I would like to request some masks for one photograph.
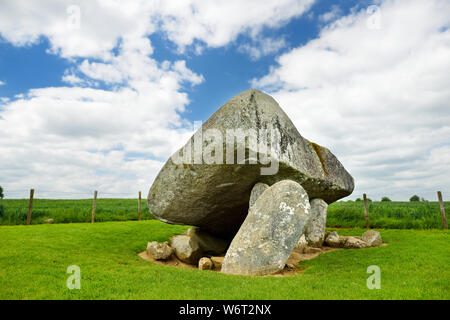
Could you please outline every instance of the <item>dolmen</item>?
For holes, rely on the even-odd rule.
[[[234,97],[212,115],[194,134],[184,146],[168,159],[156,178],[148,193],[148,207],[155,218],[167,223],[194,226],[197,232],[208,236],[203,237],[203,247],[208,247],[204,240],[215,238],[228,243],[221,268],[222,273],[246,275],[266,275],[274,273],[282,269],[301,236],[305,237],[309,245],[319,247],[324,243],[327,205],[351,194],[354,188],[353,178],[329,150],[302,137],[290,119],[273,98],[260,91],[251,89]],[[195,260],[201,259],[202,254],[197,254]]]

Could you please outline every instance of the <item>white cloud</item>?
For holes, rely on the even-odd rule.
[[[16,95],[13,101],[3,99],[0,114],[0,135],[8,138],[0,140],[0,183],[6,190],[7,196],[26,196],[26,190],[35,187],[38,196],[54,197],[62,193],[66,197],[88,196],[95,188],[101,193],[119,193],[123,196],[135,196],[137,189],[146,192],[166,158],[187,140],[192,131],[189,122],[181,116],[190,101],[183,88],[200,84],[205,78],[189,69],[184,60],[159,62],[152,58],[154,48],[149,38],[156,31],[163,32],[182,51],[191,44],[196,54],[201,54],[203,48],[225,46],[242,33],[256,40],[263,28],[275,28],[300,15],[312,4],[313,0],[217,1],[192,0],[186,1],[59,0],[28,1],[22,0],[3,0],[0,12],[0,37],[16,46],[31,46],[46,38],[50,47],[48,52],[65,58],[73,64],[63,73],[61,80],[72,87],[61,87],[34,89]],[[108,89],[100,89],[104,83]]]
[[[2,4],[3,8],[0,12],[0,35],[8,41],[19,46],[37,43],[42,35],[49,38],[51,46],[50,52],[57,53],[64,57],[92,57],[107,59],[112,57],[112,51],[116,46],[119,39],[133,40],[154,33],[157,29],[161,31],[183,51],[185,47],[193,44],[195,40],[203,42],[206,46],[213,47],[223,46],[236,39],[237,35],[246,33],[255,36],[264,28],[275,28],[304,13],[313,4],[314,0],[250,0],[246,1],[234,0],[177,0],[167,1],[153,0],[149,1],[141,0],[130,1],[114,0],[79,0],[75,2],[71,0],[45,0],[38,3],[24,0],[4,0]],[[148,55],[152,48],[143,47]],[[143,45],[143,41],[138,41],[139,45]],[[71,10],[72,6],[79,10]],[[195,50],[201,50],[198,46]]]
[[[74,86],[87,87],[98,87],[99,83],[90,79],[86,78],[87,77],[82,78],[76,74],[78,73],[73,69],[67,69],[64,73],[63,77],[60,79],[64,82],[70,84]]]
[[[48,191],[48,197],[55,190],[81,192],[95,188],[104,192],[115,193],[134,192],[140,190],[146,191],[163,163],[160,159],[165,159],[188,138],[191,129],[188,122],[179,116],[189,101],[186,93],[180,92],[184,83],[195,85],[203,82],[203,77],[188,69],[184,61],[158,63],[146,54],[150,52],[148,39],[134,39],[134,41],[122,41],[117,54],[104,62],[89,62],[87,58],[79,64],[77,70],[70,69],[62,79],[72,84],[85,84],[92,79],[119,86],[111,90],[104,90],[88,87],[62,87],[33,89],[3,107],[0,120],[0,134],[9,138],[0,140],[0,153],[9,155],[0,159],[0,175],[6,188],[12,190],[33,186],[38,190]],[[24,157],[29,153],[33,157]]]
[[[363,192],[370,192],[370,197],[377,198],[387,195],[395,199],[408,199],[414,192],[429,199],[436,199],[435,191],[440,189],[449,196],[450,177],[446,174],[450,169],[449,149],[450,141],[450,34],[450,3],[443,1],[418,1],[383,1],[380,5],[380,29],[369,28],[368,15],[365,9],[340,18],[324,27],[318,38],[279,57],[278,62],[265,77],[253,80],[253,85],[269,91],[292,118],[302,135],[331,149],[355,177],[356,187],[353,197],[360,197]]]
[[[282,38],[278,39],[264,38],[260,38],[253,42],[255,43],[249,43],[241,44],[238,48],[239,52],[244,52],[248,54],[252,60],[257,60],[263,56],[271,54],[275,54],[281,50],[282,48],[286,47],[286,41]]]
[[[62,81],[71,84],[80,84],[84,83],[83,79],[79,78],[79,77],[72,73],[65,73],[63,77],[62,76]]]
[[[116,91],[107,91],[89,88],[48,88],[31,90],[25,98],[11,102],[2,108],[0,123],[0,134],[8,139],[0,140],[0,174],[3,186],[8,190],[24,190],[30,187],[43,191],[81,192],[97,188],[103,192],[133,193],[138,189],[146,192],[150,184],[163,162],[156,159],[164,159],[187,138],[186,133],[191,131],[175,111],[182,110],[188,102],[186,94],[178,92],[176,87],[178,74],[164,75],[170,79],[165,87],[143,82],[138,89],[123,88]]]
[[[155,27],[150,16],[154,10],[154,3],[145,1],[123,1],[117,0],[113,1],[99,0],[95,1],[85,0],[74,1],[68,0],[57,1],[51,0],[45,0],[38,3],[24,0],[7,0],[2,3],[2,9],[0,13],[0,33],[2,37],[17,46],[36,44],[42,36],[48,37],[51,47],[50,52],[59,54],[64,57],[71,57],[76,56],[101,58],[105,59],[112,56],[111,50],[117,45],[117,41],[123,37],[133,37],[152,33]],[[79,28],[74,28],[72,22],[77,12],[67,10],[74,5],[79,8]]]
[[[319,21],[327,23],[336,19],[341,15],[342,11],[339,6],[335,5],[334,4],[331,8],[331,10],[323,14],[318,17]]]
[[[195,39],[201,41],[212,47],[220,47],[236,39],[239,34],[246,32],[254,36],[258,34],[264,27],[273,28],[278,27],[292,19],[301,15],[309,9],[315,0],[280,0],[276,1],[266,0],[249,0],[245,1],[235,0],[220,1],[201,0],[181,1],[162,1],[159,10],[162,22],[162,28],[167,34],[169,39],[174,42],[183,50],[185,46],[192,45]]]
[[[0,80],[0,86],[7,84],[6,83]]]

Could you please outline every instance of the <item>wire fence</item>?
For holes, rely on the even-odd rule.
[[[35,189],[36,194],[36,198],[47,199],[91,199],[93,195],[93,192],[69,191],[63,191]],[[18,190],[9,190],[4,191],[4,195],[5,199],[25,199],[29,198],[29,189],[27,190],[22,189]],[[137,198],[137,193],[133,193],[129,192],[128,193],[112,192],[99,192],[98,197],[101,198]]]
[[[6,225],[25,224],[56,223],[87,222],[110,221],[117,221],[149,219],[153,218],[147,206],[146,199],[142,199],[142,192],[129,193],[113,192],[99,192],[95,191],[91,193],[71,191],[63,191],[34,189],[26,190],[14,190],[9,189],[5,196],[5,200],[0,200],[0,224]]]
[[[0,224],[20,224],[55,223],[135,220],[152,219],[153,217],[141,192],[128,193],[116,192],[101,192],[94,191],[90,193],[77,191],[36,190],[32,189],[28,191],[22,190],[10,190],[5,194],[7,201],[0,201]],[[395,228],[402,224],[413,227],[437,227],[442,226],[448,230],[446,214],[441,192],[438,190],[438,203],[418,202],[419,206],[402,208],[398,207],[394,208],[390,205],[386,208],[379,203],[378,208],[371,208],[368,204],[369,200],[364,193],[363,199],[364,207],[365,227],[369,228],[381,223],[380,227],[388,225]],[[329,209],[333,209],[333,214],[327,218],[335,219],[336,226],[346,221],[353,225],[354,220],[358,213],[354,214],[359,208],[354,208],[348,204],[336,203],[335,207]],[[435,215],[435,205],[440,212],[440,217]]]

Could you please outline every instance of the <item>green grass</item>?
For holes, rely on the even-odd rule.
[[[250,277],[226,275],[214,272],[163,266],[140,259],[136,254],[144,250],[148,241],[165,241],[172,235],[181,233],[188,227],[169,225],[153,220],[145,221],[23,226],[0,226],[0,299],[450,299],[450,255],[448,231],[436,230],[380,230],[384,241],[389,242],[389,246],[357,250],[342,250],[326,253],[313,260],[300,263],[305,272],[289,277]],[[69,290],[66,286],[66,268],[71,265],[78,265],[81,269],[81,290]],[[370,290],[366,287],[367,269],[371,265],[378,265],[381,269],[381,290]],[[344,235],[361,235],[362,229],[338,231]]]
[[[62,200],[34,199],[31,224],[41,224],[46,219],[52,218],[57,223],[91,222],[92,206],[93,202],[92,199],[73,200]],[[138,199],[98,199],[97,202],[95,220],[99,222],[110,221],[138,220]],[[4,205],[4,211],[2,215],[0,211],[0,225],[9,225],[26,224],[29,201],[28,199],[2,199],[0,205]],[[152,217],[147,206],[146,199],[141,199],[142,213],[142,219],[151,219]]]
[[[375,228],[400,229],[420,229],[443,228],[443,225],[438,202],[369,202],[368,207],[370,227]],[[334,227],[358,227],[363,228],[366,224],[364,214],[363,202],[345,202],[341,201],[332,204],[328,207],[327,220],[327,226]],[[444,202],[446,216],[450,218],[450,202]]]

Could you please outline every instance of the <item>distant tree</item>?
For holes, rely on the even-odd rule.
[[[392,200],[390,198],[386,197],[382,197],[381,200],[383,202],[389,202]]]
[[[424,202],[428,200],[426,200],[424,199],[426,198],[421,197],[420,201]]]
[[[4,198],[3,189],[0,185],[0,199],[3,199]]]
[[[409,200],[412,202],[416,201],[420,201],[420,199],[418,195],[413,195]]]
[[[354,201],[357,202],[361,202],[363,200],[360,198],[358,198]]]

